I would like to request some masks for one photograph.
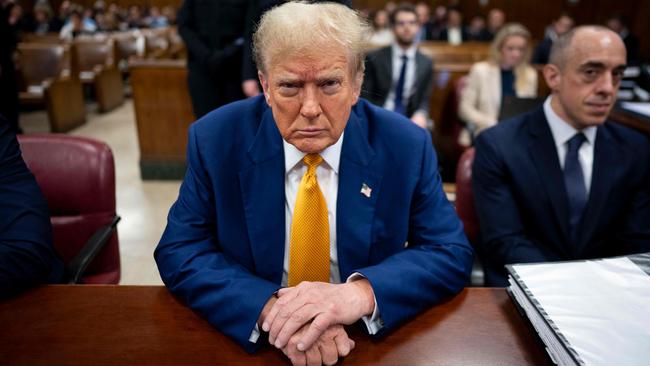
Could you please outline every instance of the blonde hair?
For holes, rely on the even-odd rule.
[[[531,67],[530,65],[531,51],[531,34],[521,23],[508,23],[502,27],[502,28],[496,35],[490,46],[489,55],[489,61],[496,65],[500,65],[502,60],[502,55],[501,50],[508,37],[517,36],[524,38],[526,41],[526,50],[521,63],[515,66],[513,71],[515,75],[517,89],[521,89],[526,82],[526,74]]]
[[[342,48],[348,55],[349,64],[353,75],[357,75],[364,70],[364,57],[369,48],[369,39],[371,32],[371,26],[353,10],[343,5],[332,3],[322,3],[312,4],[304,2],[288,2],[265,12],[253,36],[253,53],[257,67],[262,73],[266,73],[268,67],[287,55],[303,54],[312,55],[317,52],[322,52],[324,57],[329,57],[326,52],[334,48]]]

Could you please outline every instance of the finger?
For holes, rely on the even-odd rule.
[[[295,287],[284,287],[277,291],[277,296],[280,297],[286,294],[295,290]]]
[[[317,314],[317,306],[312,304],[306,304],[291,315],[282,326],[279,332],[274,338],[276,347],[281,348],[288,342],[290,337],[294,335],[297,331],[311,321]],[[310,347],[301,348],[299,345],[297,350],[304,351]],[[275,322],[272,327],[272,331],[274,330]]]
[[[322,357],[320,351],[318,347],[312,347],[305,352],[307,365],[312,366],[319,366],[323,364]]]
[[[314,346],[314,347],[318,346],[321,356],[323,364],[328,365],[333,365],[337,363],[338,359],[338,353],[336,344],[333,339],[326,339],[320,338],[318,342]]]
[[[293,366],[303,366],[307,365],[307,361],[305,353],[297,351],[295,348],[293,351],[284,352],[286,353],[292,363]]]
[[[315,317],[307,330],[302,336],[297,346],[300,351],[305,350],[310,348],[313,344],[332,324],[331,316],[326,313],[321,313]]]
[[[355,346],[354,341],[348,338],[347,334],[344,331],[333,338],[337,348],[338,356],[343,357],[347,356],[354,347]]]
[[[262,325],[262,329],[266,332],[269,332],[271,325],[278,313],[283,307],[286,302],[290,301],[293,297],[297,296],[297,291],[286,291],[282,294],[288,296],[284,296],[282,302],[279,297],[278,300],[276,301],[264,320]],[[283,289],[278,292],[278,296],[280,297],[280,293]],[[291,290],[295,290],[295,288],[291,288]]]

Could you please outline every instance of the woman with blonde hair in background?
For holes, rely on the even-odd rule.
[[[463,90],[459,106],[459,117],[466,122],[469,130],[475,136],[483,130],[496,124],[503,97],[512,96],[523,98],[537,97],[537,71],[530,65],[531,45],[531,37],[529,32],[523,25],[516,23],[511,23],[505,25],[497,34],[490,47],[489,59],[475,64],[471,68],[467,81],[467,85]],[[469,145],[470,141],[468,132],[461,134],[460,141],[462,145]]]

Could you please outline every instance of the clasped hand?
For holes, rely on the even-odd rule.
[[[338,356],[345,356],[354,346],[354,342],[348,339],[342,325],[352,324],[362,317],[373,313],[374,305],[374,295],[369,282],[365,279],[358,280],[342,284],[333,284],[318,282],[302,282],[298,286],[282,289],[277,293],[278,298],[272,305],[270,310],[264,316],[262,322],[262,329],[269,333],[269,342],[289,356],[295,364],[293,355],[297,352],[304,353],[307,358],[317,358],[314,354],[320,349],[325,351],[320,353],[324,363],[326,356],[328,361],[332,359],[332,347],[336,346]],[[339,342],[332,342],[332,339],[340,338]],[[350,342],[348,347],[346,340]]]

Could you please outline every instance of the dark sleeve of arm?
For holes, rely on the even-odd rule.
[[[198,312],[220,331],[232,338],[250,352],[255,351],[256,345],[248,341],[263,308],[268,299],[279,289],[279,285],[257,277],[222,251],[218,239],[214,202],[215,198],[211,183],[204,168],[197,141],[195,126],[190,128],[188,148],[188,169],[177,200],[169,212],[167,226],[154,254],[162,280],[172,293]]]
[[[490,140],[486,133],[482,133],[476,140],[476,152],[472,170],[472,186],[474,195],[476,212],[479,219],[481,234],[481,249],[492,263],[500,266],[511,263],[528,262],[539,262],[557,260],[557,255],[532,241],[525,234],[516,200],[510,186],[510,180],[506,167],[494,140]]]
[[[639,168],[639,174],[643,174],[643,178],[637,192],[635,193],[631,202],[631,208],[626,215],[622,225],[621,231],[617,239],[621,248],[625,248],[625,254],[650,252],[650,141],[646,138],[644,147],[645,153],[641,153],[636,156]],[[645,174],[641,173],[645,167]]]
[[[379,334],[393,328],[433,305],[461,290],[468,280],[473,258],[473,252],[464,234],[462,225],[452,206],[447,200],[442,188],[442,182],[437,170],[437,162],[428,131],[422,130],[422,144],[418,147],[422,151],[420,175],[411,202],[409,225],[408,248],[389,257],[376,265],[356,270],[370,281],[377,301],[377,305],[384,325]]]
[[[63,266],[53,248],[51,226],[46,202],[33,176],[26,166],[22,159],[18,144],[6,121],[0,117],[0,299],[35,285],[48,282],[60,282]]]
[[[422,99],[418,108],[418,110],[424,111],[430,117],[429,108],[429,102],[431,95],[433,87],[433,63],[427,59],[426,65],[427,63],[429,70],[426,74],[426,78],[423,82],[423,87],[425,88],[422,93]]]

